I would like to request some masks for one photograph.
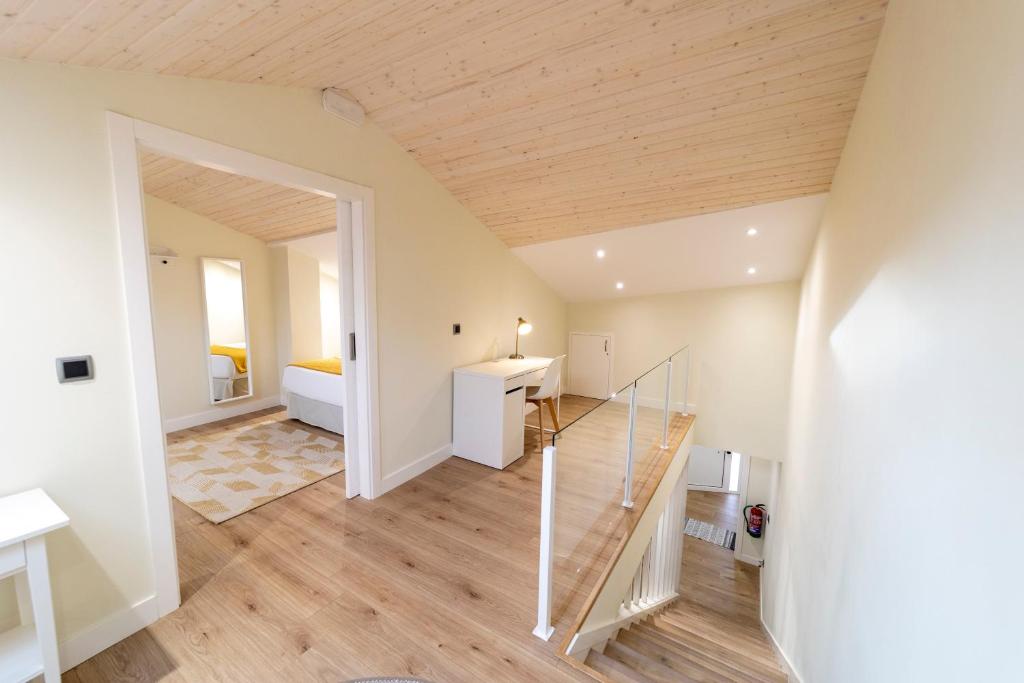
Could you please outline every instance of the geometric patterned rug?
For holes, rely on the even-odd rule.
[[[208,432],[196,430],[168,444],[168,475],[172,495],[210,521],[219,523],[344,470],[344,443],[340,434],[336,439],[325,436],[323,432],[303,429],[300,422],[271,417],[254,424],[250,422]]]
[[[726,528],[716,526],[708,522],[692,518],[685,518],[686,522],[684,530],[685,534],[730,550],[735,550],[736,533]]]

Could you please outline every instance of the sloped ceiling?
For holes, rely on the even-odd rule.
[[[318,0],[170,0],[163,2],[108,0],[11,0],[0,15],[0,56],[252,83],[348,90],[364,105],[371,119],[401,144],[509,246],[523,245],[824,192],[828,189],[883,21],[885,0],[585,0],[566,2],[527,0]]]
[[[148,152],[142,152],[140,162],[144,192],[152,195],[240,232],[267,242],[287,239],[330,231],[336,228],[336,203],[334,199],[200,166]]]

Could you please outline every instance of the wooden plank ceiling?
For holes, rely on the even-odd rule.
[[[211,169],[151,153],[145,152],[140,156],[144,191],[152,195],[235,230],[267,242],[319,233],[336,227],[336,205],[333,199],[250,178]]]
[[[0,0],[0,56],[223,80],[313,88],[337,87],[349,91],[364,105],[370,118],[400,143],[508,245],[520,245],[828,191],[883,20],[886,0],[430,0]]]

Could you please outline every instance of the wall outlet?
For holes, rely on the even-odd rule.
[[[452,326],[452,331],[453,335],[460,335],[461,333],[461,324],[459,323],[454,323]]]

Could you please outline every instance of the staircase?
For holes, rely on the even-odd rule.
[[[586,665],[607,679],[616,683],[709,681],[784,682],[789,679],[777,662],[776,654],[756,620],[738,627],[734,618],[727,620],[705,610],[698,610],[684,599],[675,602],[663,611],[618,632],[616,636],[605,644],[603,651],[591,650],[585,661]]]

